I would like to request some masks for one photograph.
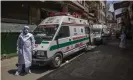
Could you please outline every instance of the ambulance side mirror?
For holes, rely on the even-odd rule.
[[[63,37],[63,33],[59,33],[56,37],[55,39],[58,40],[58,39]]]

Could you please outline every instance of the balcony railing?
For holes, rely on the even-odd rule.
[[[86,2],[82,2],[82,3],[78,1],[70,1],[73,3],[83,9],[84,11],[89,12],[89,10],[86,5],[88,5],[84,3]]]

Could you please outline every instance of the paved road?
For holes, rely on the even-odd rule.
[[[95,49],[86,53],[80,54],[81,55],[70,62],[71,63],[66,64],[60,68],[59,68],[55,70],[50,69],[48,66],[44,67],[36,67],[32,70],[32,74],[18,76],[14,76],[15,70],[16,72],[16,68],[15,64],[17,60],[17,57],[7,60],[2,61],[2,80],[40,80],[78,80],[132,80],[133,78],[133,55],[133,51],[131,48],[131,46],[129,46],[127,50],[121,52],[118,46],[118,41],[114,40],[116,41],[112,41],[107,45],[103,45],[99,46]]]
[[[113,40],[107,45],[102,45],[97,47],[94,51],[86,53],[79,57],[75,60],[74,60],[70,63],[58,69],[51,73],[40,78],[37,79],[40,80],[133,80],[133,46],[128,45],[128,49],[121,51],[118,46],[119,45],[117,40]]]

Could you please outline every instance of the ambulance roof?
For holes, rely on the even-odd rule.
[[[100,28],[104,27],[100,24],[97,24],[93,25],[93,28]]]
[[[87,25],[88,24],[87,20],[76,18],[75,18],[71,16],[52,16],[54,17],[49,17],[43,20],[39,25],[47,25],[56,24],[60,24],[63,17],[63,19],[62,24],[67,23],[80,24],[86,24]]]

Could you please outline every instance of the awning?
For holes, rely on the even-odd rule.
[[[1,32],[21,32],[21,31],[24,27],[24,26],[28,24],[23,24],[9,23],[1,23]],[[35,25],[28,25],[30,28],[30,32],[33,32],[34,30],[37,26]]]
[[[120,17],[126,14],[127,14],[128,11],[127,8],[122,8],[122,10],[119,14],[115,14],[117,19],[119,17]]]
[[[128,7],[129,5],[129,1],[121,1],[123,2],[115,3],[114,4],[114,10],[116,10],[120,8]]]
[[[122,13],[121,13],[117,15],[116,14],[116,18],[118,18],[122,16],[128,12],[124,12]]]

